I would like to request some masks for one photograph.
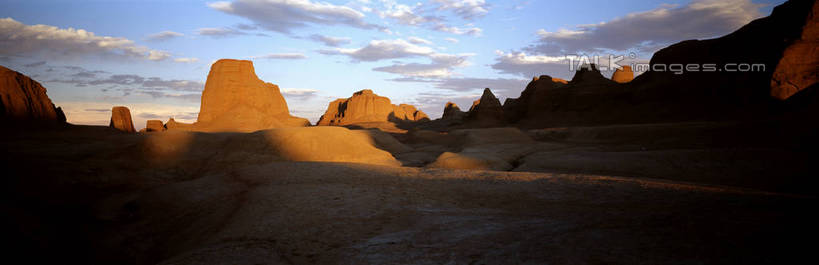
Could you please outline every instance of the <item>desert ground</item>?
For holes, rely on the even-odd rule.
[[[790,177],[770,178],[771,174],[804,179],[809,162],[791,160],[802,151],[765,146],[692,148],[698,137],[662,136],[664,130],[700,132],[736,127],[730,124],[687,123],[634,126],[615,126],[529,131],[538,140],[504,139],[508,146],[540,145],[509,171],[447,169],[416,166],[420,162],[405,158],[405,166],[334,162],[297,162],[293,156],[271,147],[270,132],[242,133],[189,133],[127,134],[107,127],[71,126],[53,131],[3,131],[4,168],[18,179],[5,178],[2,208],[8,214],[4,220],[14,233],[3,237],[11,243],[10,255],[34,262],[80,261],[90,263],[143,264],[328,264],[572,264],[605,263],[653,264],[789,263],[810,257],[810,239],[817,234],[813,185],[793,185]],[[409,157],[418,152],[464,151],[488,130],[495,135],[519,130],[478,129],[468,133],[461,145],[444,146],[405,134],[408,145],[392,142],[391,150],[404,150],[395,157]],[[634,131],[648,131],[656,137],[634,137]]]

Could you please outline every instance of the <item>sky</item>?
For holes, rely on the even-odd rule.
[[[0,0],[0,64],[34,78],[46,87],[53,102],[63,108],[70,124],[108,125],[111,107],[121,105],[130,107],[136,128],[144,128],[146,120],[174,118],[178,121],[195,122],[202,92],[211,63],[223,58],[252,60],[259,79],[279,85],[293,115],[307,118],[315,123],[333,99],[350,97],[356,90],[369,89],[392,100],[393,104],[413,104],[433,118],[439,118],[447,101],[455,102],[464,110],[488,87],[501,99],[518,97],[532,77],[542,75],[570,79],[573,74],[569,58],[601,56],[605,65],[609,56],[622,56],[624,64],[647,62],[658,49],[683,40],[712,38],[728,34],[754,19],[767,16],[782,0],[655,0],[633,1],[589,0],[562,1],[512,0],[504,1],[458,0],[401,1],[381,0],[318,1],[310,0],[250,0],[204,1],[183,0],[141,1],[109,0],[83,1]]]

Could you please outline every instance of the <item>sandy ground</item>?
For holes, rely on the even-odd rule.
[[[281,161],[281,157],[251,147],[259,144],[238,134],[201,134],[191,140],[190,148],[158,158],[144,135],[116,133],[101,127],[76,127],[58,132],[5,132],[2,143],[4,176],[1,208],[10,258],[23,258],[30,262],[67,262],[131,264],[606,264],[793,264],[814,256],[817,218],[812,213],[817,201],[814,194],[653,178],[576,173],[583,164],[603,164],[605,157],[545,173],[400,167],[347,163]],[[550,146],[580,145],[581,140],[537,139]],[[596,149],[611,152],[618,149],[599,142]],[[572,153],[590,160],[595,154]],[[622,158],[617,163],[635,161]]]

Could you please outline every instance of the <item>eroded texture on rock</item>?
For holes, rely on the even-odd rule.
[[[147,120],[146,122],[146,126],[145,128],[146,132],[160,132],[165,131],[165,127],[162,121],[160,120]]]
[[[127,107],[123,106],[114,106],[112,110],[111,118],[109,123],[109,127],[125,132],[136,132],[133,124],[131,115],[130,111]]]
[[[525,118],[529,115],[534,115],[548,109],[546,103],[555,88],[561,87],[569,83],[565,80],[545,75],[539,77],[535,77],[526,87],[521,93],[520,98],[507,98],[503,106],[504,115],[506,120],[513,123]]]
[[[205,131],[233,131],[246,132],[272,128],[309,126],[309,122],[305,119],[291,116],[286,102],[277,85],[260,80],[256,75],[251,61],[242,60],[222,59],[212,65],[202,96],[201,107],[197,122],[193,126],[194,130]]]
[[[615,70],[613,74],[612,75],[611,80],[616,82],[619,83],[627,83],[632,81],[634,77],[634,74],[632,70],[631,66],[623,66],[620,68]]]
[[[354,93],[352,97],[345,99],[338,99],[330,103],[324,115],[323,114],[316,125],[331,126],[348,125],[357,123],[378,122],[416,122],[429,120],[427,115],[413,106],[407,104],[393,105],[389,98],[374,94],[372,90],[366,89]]]
[[[819,82],[819,2],[814,2],[803,27],[801,36],[785,49],[783,56],[778,63],[771,79],[771,96],[783,100],[804,89]]]
[[[38,82],[20,73],[4,67],[0,66],[0,120],[8,120],[29,122],[42,122],[65,123],[65,116],[61,108],[56,108],[50,99],[47,95],[47,90]]]

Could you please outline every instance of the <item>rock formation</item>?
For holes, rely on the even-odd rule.
[[[65,116],[61,108],[55,106],[47,95],[47,90],[38,82],[20,73],[1,66],[0,67],[0,120],[20,122],[38,122],[53,123],[60,124],[65,123]]]
[[[114,106],[112,110],[111,118],[109,123],[109,127],[125,132],[136,132],[133,124],[131,115],[130,111],[127,107],[121,106]]]
[[[506,120],[513,123],[518,121],[530,115],[534,115],[547,109],[548,104],[545,104],[550,97],[554,97],[553,93],[555,89],[568,84],[566,80],[551,77],[547,75],[542,75],[539,77],[535,77],[526,87],[521,93],[520,97],[516,99],[512,98],[507,98],[503,105],[503,109]]]
[[[819,43],[819,3],[814,2],[813,6],[806,18],[805,24],[802,28],[801,36],[785,49],[783,56],[779,61],[771,79],[771,96],[783,100],[800,91],[815,84],[819,81]]]
[[[446,120],[461,119],[467,114],[461,110],[455,103],[451,102],[447,102],[443,111],[442,118]]]
[[[200,111],[197,122],[192,126],[191,130],[202,131],[231,131],[248,132],[265,129],[285,127],[299,127],[308,126],[310,122],[305,119],[291,116],[284,98],[281,94],[278,86],[261,80],[256,75],[252,62],[244,60],[221,59],[212,65],[202,96]]]
[[[165,127],[162,121],[160,120],[147,120],[145,130],[147,132],[160,132],[165,131]]]
[[[424,113],[411,105],[403,104],[397,106],[392,104],[389,98],[376,95],[372,90],[366,89],[354,93],[352,97],[345,99],[338,99],[330,103],[324,115],[323,114],[316,125],[325,126],[336,126],[372,122],[416,122],[429,120],[428,116]]]
[[[611,80],[616,82],[619,83],[627,83],[632,81],[634,77],[634,74],[632,70],[631,66],[622,66],[622,68],[618,69],[616,69],[612,75]]]
[[[716,39],[683,41],[656,52],[650,63],[653,69],[656,65],[661,70],[649,71],[639,76],[632,82],[635,91],[641,91],[635,99],[648,102],[660,102],[668,112],[684,119],[700,118],[711,119],[733,119],[739,117],[757,117],[768,114],[784,99],[798,91],[817,83],[819,72],[816,45],[819,4],[811,0],[793,0],[776,7],[769,17],[757,19],[728,35]],[[687,71],[682,73],[669,69],[662,71],[663,67],[671,64],[694,65],[712,64],[716,66],[716,71]]]
[[[499,100],[491,91],[489,88],[485,88],[481,97],[479,100],[474,101],[467,114],[466,119],[467,121],[483,123],[485,125],[503,123],[503,110]]]

